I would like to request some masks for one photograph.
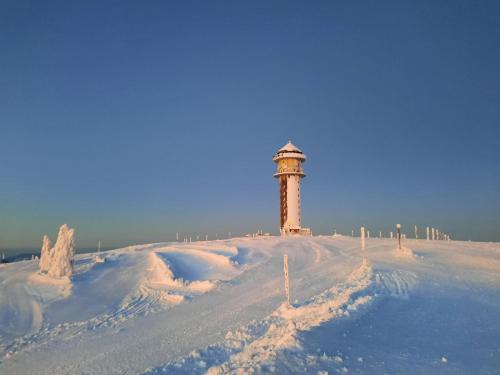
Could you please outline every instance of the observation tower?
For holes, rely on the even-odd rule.
[[[280,185],[280,233],[284,236],[292,234],[311,235],[310,228],[301,228],[301,211],[300,188],[301,179],[306,176],[301,164],[306,160],[305,154],[290,141],[286,145],[279,149],[272,160],[277,164],[277,170],[274,177],[279,179]]]

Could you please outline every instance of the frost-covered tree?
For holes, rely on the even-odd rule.
[[[50,263],[48,271],[48,276],[56,277],[71,276],[73,272],[74,242],[74,229],[71,229],[65,224],[60,227],[57,240],[51,251]]]
[[[44,235],[42,243],[41,253],[40,256],[39,267],[41,272],[46,273],[48,270],[50,265],[51,249],[52,244],[48,236]]]

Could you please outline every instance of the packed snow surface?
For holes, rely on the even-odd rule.
[[[76,255],[72,277],[53,278],[39,272],[38,260],[0,265],[0,374],[162,374],[291,373],[328,374],[337,373],[372,374],[393,373],[448,374],[497,373],[500,368],[500,244],[450,241],[405,240],[403,249],[398,251],[394,239],[365,239],[363,251],[358,237],[281,237],[243,238],[221,241],[140,245],[104,252],[106,263],[95,263],[94,254]],[[284,303],[283,254],[288,254],[292,307]]]

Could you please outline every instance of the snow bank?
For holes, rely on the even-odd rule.
[[[168,263],[163,260],[156,252],[152,252],[147,255],[149,260],[149,266],[148,271],[144,279],[144,282],[140,283],[139,288],[140,294],[144,297],[151,298],[169,305],[173,305],[178,304],[184,301],[186,296],[193,292],[197,292],[202,293],[210,290],[214,287],[215,283],[207,280],[203,280],[191,282],[186,281],[181,278],[176,278]]]

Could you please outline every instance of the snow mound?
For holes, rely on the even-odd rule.
[[[403,246],[402,245],[401,249],[395,249],[394,252],[395,256],[401,258],[412,259],[416,259],[416,257],[412,250],[410,248]]]

